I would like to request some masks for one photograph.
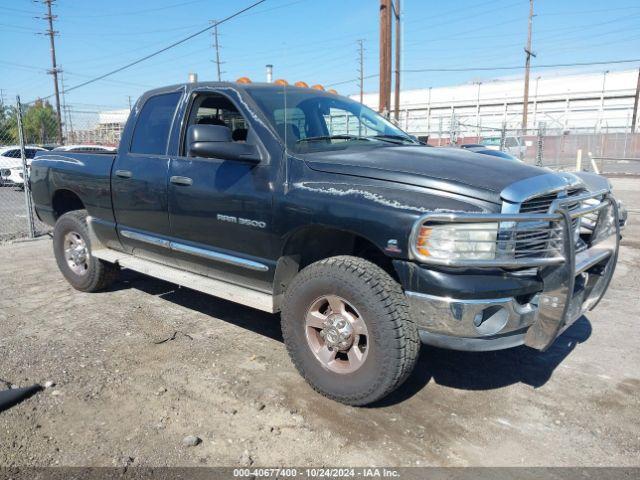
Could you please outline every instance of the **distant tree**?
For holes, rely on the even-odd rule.
[[[57,134],[58,124],[56,115],[50,102],[38,100],[32,105],[23,110],[23,125],[25,137],[25,141],[27,144],[31,143],[40,144],[55,143],[57,140]]]
[[[39,100],[32,105],[28,106],[23,106],[23,113],[22,118],[26,144],[40,144],[55,143],[57,140],[57,120],[56,115],[50,103]],[[19,142],[19,136],[17,120],[17,108],[4,105],[0,107],[0,144],[15,144]]]
[[[7,105],[0,105],[0,145],[4,144],[6,145],[18,143],[17,130],[17,121],[15,113],[15,108]]]

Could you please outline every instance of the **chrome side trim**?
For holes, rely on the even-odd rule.
[[[93,249],[91,254],[95,257],[110,263],[116,263],[122,267],[156,278],[240,304],[271,313],[276,313],[278,309],[271,294],[215,279],[158,263],[129,254],[106,248]]]
[[[170,242],[170,248],[172,250],[197,256],[224,263],[249,269],[264,272],[269,270],[268,266],[261,263],[230,255],[221,253],[211,250],[191,246],[175,242]]]
[[[136,232],[128,230],[118,230],[123,237],[142,242],[166,248],[170,248],[170,241],[166,240],[150,235]]]
[[[119,230],[122,236],[134,240],[166,248],[173,251],[190,254],[215,261],[228,264],[253,270],[265,272],[269,270],[268,266],[262,263],[231,255],[226,254],[212,250],[192,246],[177,242],[162,239],[152,235],[144,234],[128,230]]]

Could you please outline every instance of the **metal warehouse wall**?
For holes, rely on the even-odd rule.
[[[604,132],[608,133],[629,131],[638,74],[637,70],[572,75],[532,76],[530,89],[528,129],[536,129],[542,121],[548,131],[579,133]],[[449,133],[453,128],[462,136],[480,136],[498,132],[505,121],[509,130],[520,129],[523,101],[523,79],[483,81],[464,85],[401,91],[400,125],[412,134],[436,137]],[[374,109],[378,108],[378,93],[364,94],[364,103]],[[356,100],[359,95],[351,95]]]

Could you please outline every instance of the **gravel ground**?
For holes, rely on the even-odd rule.
[[[73,290],[58,273],[48,239],[0,246],[0,326],[0,378],[20,386],[50,381],[56,384],[0,415],[0,466],[32,465],[105,466],[287,465],[308,466],[382,465],[397,466],[640,465],[640,360],[638,318],[640,275],[640,179],[614,179],[615,190],[632,211],[611,290],[597,309],[578,321],[544,354],[524,347],[493,353],[462,353],[423,347],[418,367],[405,386],[381,404],[368,408],[343,407],[314,393],[297,374],[286,355],[279,330],[279,318],[129,272],[108,292],[87,295]]]
[[[0,186],[0,243],[8,242],[12,240],[27,237],[29,230],[25,204],[25,191],[12,186]],[[51,228],[38,220],[34,213],[34,224],[37,234],[42,234],[48,232]]]

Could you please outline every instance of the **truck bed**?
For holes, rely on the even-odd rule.
[[[111,153],[43,152],[35,157],[31,166],[30,181],[35,209],[40,219],[52,225],[55,223],[55,202],[54,191],[67,190],[77,195],[90,213],[104,219],[110,219],[114,222],[111,200],[110,179],[111,169],[117,154]]]

